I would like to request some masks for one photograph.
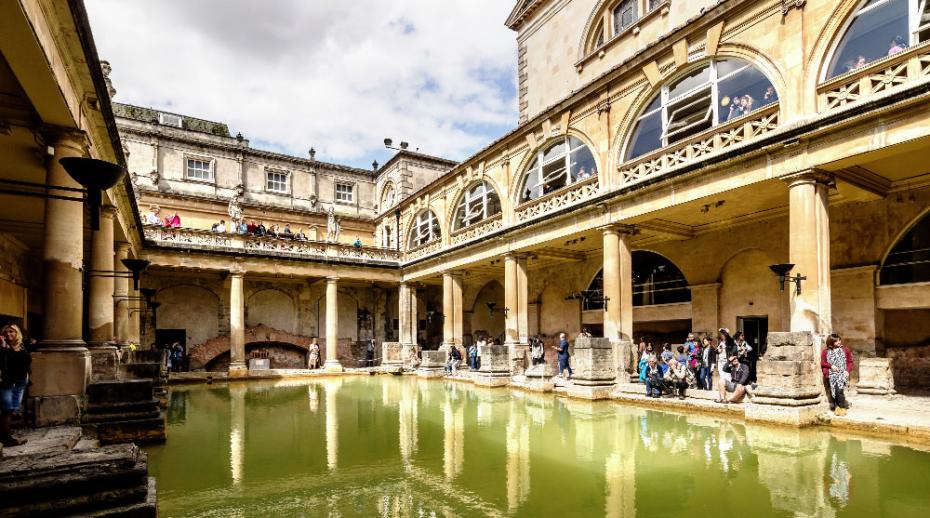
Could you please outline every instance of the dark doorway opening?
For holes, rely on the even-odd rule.
[[[750,380],[756,381],[756,367],[759,358],[765,354],[766,346],[766,339],[768,331],[768,316],[762,316],[760,317],[754,316],[752,317],[738,317],[737,321],[739,331],[743,332],[745,339],[752,348],[748,356],[750,371]]]

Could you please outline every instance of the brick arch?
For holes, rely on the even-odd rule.
[[[261,325],[245,328],[245,340],[246,344],[269,342],[288,344],[304,351],[308,350],[312,337],[303,336]],[[230,353],[229,334],[224,334],[197,345],[192,346],[189,352],[190,366],[192,370],[201,369],[221,355]]]

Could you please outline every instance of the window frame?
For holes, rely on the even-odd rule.
[[[833,62],[851,27],[860,16],[896,0],[879,0],[871,5],[864,5],[870,0],[861,0],[858,6],[845,21],[841,28],[837,33],[838,37],[833,43],[832,47],[823,64],[823,69],[820,75],[820,83],[831,81],[848,74],[855,73],[859,70],[851,70],[830,76],[831,70],[837,65]],[[919,41],[919,33],[921,28],[926,31],[930,31],[930,22],[920,26],[920,13],[930,7],[930,0],[906,0],[907,5],[908,31],[907,38],[908,48],[907,50],[930,40],[930,36],[926,41]],[[865,64],[862,68],[866,68],[876,62],[881,61],[885,57],[880,57]]]
[[[620,0],[611,10],[611,16],[613,32],[613,36],[615,37],[629,29],[635,25],[639,19],[638,14],[638,6],[639,0]],[[631,17],[630,21],[627,25],[623,25],[622,17],[625,11],[627,10],[621,11],[621,8],[627,3]]]
[[[642,112],[635,118],[621,154],[621,163],[634,160],[687,139],[706,130],[683,136],[672,142],[669,138],[671,133],[678,134],[703,122],[706,118],[669,131],[670,116],[669,108],[681,109],[701,101],[705,97],[695,97],[704,90],[709,90],[710,104],[708,115],[711,123],[708,129],[725,125],[780,101],[780,96],[776,88],[776,99],[766,105],[761,102],[750,112],[730,120],[721,120],[720,91],[720,84],[748,70],[756,70],[774,88],[775,86],[766,74],[753,63],[741,57],[727,56],[702,62],[678,74],[674,80],[666,81],[658,93],[659,105],[651,110]],[[643,121],[657,113],[660,113],[661,125],[660,146],[636,157],[630,157],[631,148],[636,130]],[[694,72],[705,68],[709,68],[707,80],[671,98],[671,89]],[[739,67],[720,76],[718,68],[719,63],[733,60],[743,62]],[[651,96],[644,109],[653,104],[657,96]],[[682,105],[678,103],[687,101],[690,96],[695,98],[692,102]]]
[[[355,189],[357,183],[337,180],[334,180],[333,184],[334,186],[334,194],[333,199],[335,203],[346,204],[355,204]],[[347,192],[340,192],[340,187],[348,187],[348,199],[340,199],[340,194],[344,196]]]
[[[428,208],[419,212],[412,220],[408,244],[408,249],[414,249],[422,247],[441,239],[442,234],[440,222],[432,209]],[[423,236],[427,236],[426,241],[420,241]]]
[[[502,213],[502,207],[499,196],[496,190],[487,180],[480,180],[471,184],[464,190],[455,207],[453,215],[453,231],[459,231],[498,215]],[[498,211],[491,214],[489,212],[490,202],[492,196],[497,198]],[[480,208],[476,209],[471,208],[474,201],[480,201]],[[465,212],[464,216],[460,221],[459,214],[464,207]]]
[[[289,171],[277,169],[265,168],[265,192],[276,194],[289,194],[291,189],[291,175]],[[283,183],[283,190],[274,189],[270,187],[270,182]],[[271,175],[279,175],[283,177],[283,182],[279,182],[270,178]]]
[[[184,178],[188,181],[202,183],[215,183],[215,158],[201,155],[187,154],[183,155]],[[198,176],[193,176],[190,174],[191,170],[190,163],[193,161],[203,163],[207,165],[206,172],[207,174],[207,178],[202,178]],[[202,169],[197,169],[200,171],[205,171]]]
[[[517,192],[518,206],[531,203],[548,195],[582,182],[599,176],[596,156],[586,142],[577,136],[568,134],[548,141],[536,150],[535,156],[521,176],[519,187]],[[530,188],[531,192],[551,181],[559,176],[547,179],[544,172],[546,167],[558,162],[560,160],[564,161],[561,172],[565,177],[566,181],[564,186],[555,189],[549,193],[542,192],[539,196],[524,199],[524,194],[527,189],[527,183],[534,171],[538,173],[536,177],[536,183]],[[571,181],[571,161],[572,153],[585,149],[590,154],[594,165],[594,170],[587,179]],[[564,148],[560,156],[552,157],[546,160],[546,152],[561,144]],[[571,147],[571,139],[578,140],[579,146]]]

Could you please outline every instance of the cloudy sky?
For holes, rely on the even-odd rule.
[[[391,155],[383,146],[384,137],[408,141],[422,152],[461,160],[517,125],[515,36],[503,24],[514,2],[503,0],[268,0],[85,0],[101,60],[110,60],[117,101],[168,110],[229,124],[232,134],[241,131],[254,147],[304,156],[312,145],[317,151],[317,158],[367,168],[375,158],[382,163]]]

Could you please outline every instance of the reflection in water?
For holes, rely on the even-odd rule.
[[[919,516],[930,504],[930,493],[922,487],[930,477],[930,454],[881,441],[838,438],[822,430],[794,430],[733,423],[712,416],[683,416],[602,403],[578,402],[554,397],[514,393],[506,389],[483,391],[444,382],[392,377],[310,379],[300,383],[186,387],[171,388],[171,404],[186,411],[169,413],[169,443],[148,448],[151,474],[158,478],[160,516],[581,516],[678,516],[744,509],[756,516]]]
[[[234,384],[229,387],[230,403],[230,434],[229,439],[230,467],[231,477],[234,485],[239,485],[242,480],[242,475],[244,460],[245,408],[246,387],[242,384]]]

